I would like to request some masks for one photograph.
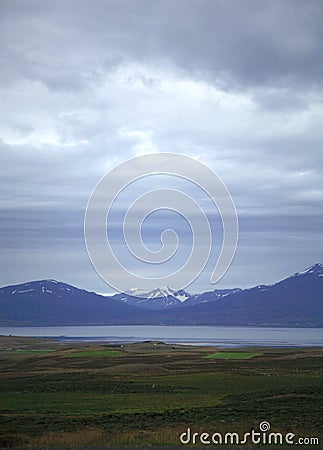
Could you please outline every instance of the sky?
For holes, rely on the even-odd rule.
[[[209,282],[219,249],[219,232],[209,262],[201,274],[186,290],[194,292],[226,287],[247,287],[263,283],[273,283],[323,259],[323,89],[323,3],[319,0],[278,1],[264,0],[71,0],[67,1],[33,0],[0,0],[0,91],[0,187],[0,286],[33,280],[52,278],[98,292],[114,292],[94,270],[87,253],[83,233],[84,216],[88,200],[98,181],[109,171],[131,158],[151,153],[170,152],[188,156],[206,165],[224,182],[234,201],[239,219],[239,243],[231,267],[216,286]],[[174,263],[174,268],[188,254],[192,239],[186,222],[178,214],[161,212],[149,217],[143,237],[151,248],[160,244],[161,222],[172,223],[182,239],[182,254]],[[133,190],[121,198],[111,230],[112,242],[121,258],[125,257],[120,226],[126,204],[135,195]],[[213,227],[217,228],[219,218],[208,209]],[[167,180],[159,179],[155,186],[167,186]]]

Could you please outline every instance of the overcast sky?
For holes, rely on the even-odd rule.
[[[86,205],[94,186],[107,171],[132,157],[153,152],[173,152],[193,157],[210,167],[225,183],[236,205],[240,226],[238,249],[231,267],[217,287],[249,286],[274,282],[323,259],[323,90],[323,2],[319,0],[278,1],[262,0],[121,0],[33,1],[0,0],[1,101],[0,110],[1,219],[0,226],[0,284],[4,285],[45,278],[53,278],[99,292],[111,292],[111,288],[101,280],[90,263],[84,243],[83,222]],[[186,290],[193,292],[214,289],[208,281],[214,264],[213,258],[197,281]],[[184,247],[190,244],[189,229],[176,218],[184,239]],[[148,242],[157,238],[152,217],[146,235]],[[120,233],[116,226],[115,245],[121,245]]]

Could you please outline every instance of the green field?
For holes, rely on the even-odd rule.
[[[215,359],[249,359],[257,356],[261,356],[263,354],[259,352],[246,352],[248,351],[240,352],[227,352],[221,351],[223,352],[217,352],[206,356],[206,358]]]
[[[258,431],[260,421],[270,421],[272,431],[292,432],[299,437],[320,437],[322,410],[322,349],[241,349],[231,352],[208,347],[192,347],[151,342],[119,346],[115,345],[63,344],[54,341],[28,338],[0,337],[0,447],[55,447],[143,445],[180,445],[179,435],[189,427],[196,432],[235,432],[243,434],[253,428]]]
[[[68,353],[64,356],[68,358],[88,357],[92,357],[121,356],[125,356],[125,354],[126,353],[115,350],[94,349],[89,350],[75,351]]]

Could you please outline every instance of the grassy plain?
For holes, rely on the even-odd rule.
[[[323,349],[241,349],[230,352],[208,347],[169,345],[157,342],[119,345],[74,343],[64,344],[46,339],[0,337],[0,447],[111,446],[180,445],[179,435],[189,427],[195,432],[222,433],[231,432],[244,433],[253,429],[258,430],[260,421],[270,421],[271,430],[284,433],[292,432],[298,437],[320,437],[322,410]]]
[[[261,356],[263,354],[259,352],[252,352],[244,351],[236,352],[232,352],[220,351],[222,352],[218,352],[207,355],[206,358],[223,359],[249,359],[257,356]]]

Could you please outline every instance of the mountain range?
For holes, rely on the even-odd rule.
[[[149,291],[134,289],[111,296],[105,296],[84,290],[56,280],[40,280],[0,288],[0,326],[43,326],[66,325],[198,325],[261,326],[323,327],[323,265],[318,263],[308,268],[272,285],[260,285],[247,289],[219,289],[192,295],[183,290],[177,291],[169,287],[159,288]]]

